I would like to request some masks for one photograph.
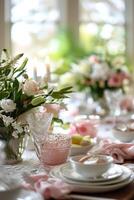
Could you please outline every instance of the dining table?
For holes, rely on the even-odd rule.
[[[14,173],[15,175],[20,181],[24,182],[23,175],[26,172],[33,175],[35,174],[42,173],[47,173],[43,167],[40,164],[39,160],[36,155],[35,151],[30,149],[26,149],[23,155],[23,160],[22,162],[15,165],[1,165],[0,167],[0,171],[2,171],[2,170],[7,174],[11,175],[11,177]],[[134,200],[134,179],[128,185],[112,191],[101,192],[97,193],[98,192],[93,193],[87,192],[83,193],[75,192],[71,192],[70,194],[66,195],[64,199],[68,199],[95,200]],[[15,200],[43,200],[42,196],[34,191],[27,190],[23,189],[22,188]],[[109,136],[111,138],[113,137],[111,133],[111,125],[107,124],[103,124],[99,130],[99,136],[101,136],[104,138]],[[122,164],[122,165],[126,166],[132,170],[133,178],[134,176],[134,160],[130,160],[126,162]],[[3,199],[0,198],[1,200],[5,200]]]

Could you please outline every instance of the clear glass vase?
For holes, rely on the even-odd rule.
[[[109,115],[113,116],[117,116],[121,115],[121,110],[120,105],[121,99],[122,99],[124,94],[123,93],[121,89],[116,89],[118,90],[112,90],[114,91],[108,90],[105,91],[105,95],[106,103],[109,109]]]
[[[4,141],[5,145],[4,152],[5,150],[5,162],[3,163],[8,164],[16,164],[22,161],[22,155],[25,149],[26,141],[24,136],[23,136],[19,138],[11,138],[10,140],[6,141]]]

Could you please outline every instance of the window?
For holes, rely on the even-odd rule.
[[[11,0],[11,20],[12,24],[11,29],[11,34],[12,48],[13,54],[14,54],[18,53],[21,49],[21,52],[25,52],[28,56],[37,57],[40,59],[44,59],[44,57],[47,53],[47,50],[48,44],[51,38],[53,38],[57,30],[57,26],[59,21],[60,15],[57,0]]]
[[[11,29],[11,42],[13,56],[14,55],[18,54],[19,51],[24,52],[27,57],[30,58],[29,61],[29,66],[28,73],[30,76],[34,76],[35,79],[37,79],[37,76],[44,76],[43,71],[45,74],[45,70],[46,69],[42,70],[44,66],[43,67],[44,62],[49,50],[48,48],[49,44],[49,41],[53,38],[57,31],[60,15],[58,5],[58,1],[56,0],[11,0],[11,24],[12,22]]]
[[[125,31],[125,1],[123,0],[106,0],[108,1],[100,0],[79,0],[80,6],[80,24],[79,28],[80,34],[80,40],[87,50],[93,51],[100,53],[104,53],[108,54],[112,56],[121,55],[125,55],[126,48],[125,43],[126,45],[125,36],[126,32]]]

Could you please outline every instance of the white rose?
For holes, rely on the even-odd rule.
[[[6,112],[11,112],[15,110],[16,108],[16,103],[12,102],[14,101],[10,99],[4,99],[0,101],[0,105],[2,109]]]
[[[72,66],[73,72],[82,74],[87,76],[90,72],[91,68],[89,64],[89,61],[87,60],[81,60],[83,61],[79,62],[79,64],[72,64]]]
[[[19,124],[15,122],[13,123],[12,124],[13,128],[14,126],[14,130],[15,128],[18,133],[23,133],[23,129],[20,124]]]
[[[36,81],[32,80],[26,80],[23,86],[23,91],[26,95],[31,96],[39,93],[39,87]]]
[[[7,126],[8,126],[13,123],[14,119],[11,117],[1,114],[0,113],[0,117],[3,121],[6,127]]]
[[[95,63],[92,67],[92,69],[91,78],[99,80],[98,79],[106,80],[110,73],[110,69],[106,63]]]
[[[77,79],[78,79],[77,75],[69,72],[65,73],[64,75],[60,76],[59,81],[60,85],[64,86],[67,85],[71,85],[71,86],[75,84],[76,80]]]
[[[17,131],[13,131],[12,135],[14,138],[18,138],[18,132]]]

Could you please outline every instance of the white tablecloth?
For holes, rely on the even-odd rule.
[[[40,171],[44,171],[45,173],[45,170],[41,167],[37,158],[34,151],[25,151],[23,155],[23,160],[22,162],[15,165],[1,165],[0,168],[0,175],[5,177],[6,180],[6,177],[10,177],[11,176],[18,180],[18,184],[20,184],[24,182],[22,174],[25,172],[32,174]],[[0,200],[42,200],[42,197],[38,194],[34,192],[30,191],[28,191],[21,189],[23,190],[19,190],[19,192],[15,190],[15,192],[14,190],[10,193],[11,192],[6,192],[5,196],[3,198],[2,194],[3,195],[1,191],[0,194]],[[15,196],[17,197],[12,196],[13,193],[15,193]]]

